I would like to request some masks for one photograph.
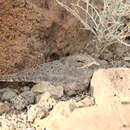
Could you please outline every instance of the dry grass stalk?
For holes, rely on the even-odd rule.
[[[95,6],[95,5],[91,3],[91,0],[77,0],[77,2],[75,3],[71,3],[71,7],[64,3],[66,2],[61,2],[60,0],[56,0],[58,4],[65,8],[65,9],[73,15],[83,24],[84,28],[84,29],[89,30],[96,36],[96,42],[99,43],[101,44],[100,53],[104,51],[105,48],[115,43],[120,43],[126,46],[130,47],[130,44],[127,43],[125,39],[126,39],[126,37],[130,36],[130,26],[128,22],[127,18],[129,18],[130,12],[130,4],[127,2],[122,1],[124,0],[104,0],[104,6],[102,10],[98,10]],[[81,13],[85,15],[85,17],[82,17]],[[84,7],[82,3],[80,2],[84,3],[85,6]]]

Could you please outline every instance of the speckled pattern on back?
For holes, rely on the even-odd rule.
[[[66,58],[64,58],[60,60],[58,60],[51,62],[39,65],[38,67],[34,68],[26,69],[23,71],[9,75],[3,76],[0,77],[0,81],[29,81],[27,82],[31,81],[35,82],[44,80],[48,80],[54,77],[60,78],[64,76],[66,77],[75,78],[82,77],[88,73],[90,69],[91,68],[81,68],[83,65],[88,64],[94,61],[95,60],[91,57],[86,55],[80,54],[78,55],[69,56]]]

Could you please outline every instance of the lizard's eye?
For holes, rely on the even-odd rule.
[[[78,63],[84,63],[84,61],[82,60],[77,60]]]

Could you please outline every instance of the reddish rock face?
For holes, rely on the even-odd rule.
[[[86,42],[84,42],[90,38],[89,32],[84,30],[80,29],[82,27],[78,21],[63,8],[58,5],[54,0],[5,0],[7,1],[2,0],[0,3],[0,75],[5,74],[11,73],[22,70],[25,68],[34,67],[39,64],[46,62],[49,59],[57,59],[61,56],[68,55],[79,51],[83,48]]]

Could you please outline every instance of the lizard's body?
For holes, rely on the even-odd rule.
[[[80,54],[78,55],[70,56],[66,58],[59,60],[43,64],[35,68],[25,69],[24,71],[16,73],[10,75],[2,76],[0,77],[0,81],[15,82],[32,82],[36,83],[42,81],[47,81],[55,85],[62,85],[66,89],[72,87],[72,86],[76,88],[77,87],[81,86],[81,88],[87,88],[90,81],[90,79],[93,73],[93,69],[90,67],[86,67],[86,66],[95,61],[92,57],[86,55]]]

